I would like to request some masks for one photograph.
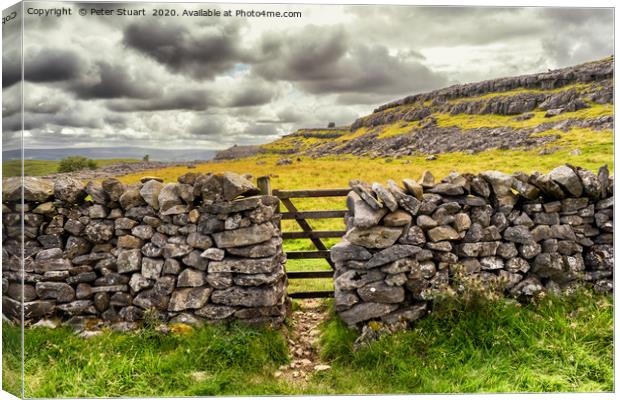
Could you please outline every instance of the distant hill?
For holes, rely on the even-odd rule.
[[[176,161],[181,162],[198,160],[203,161],[213,159],[216,153],[216,150],[190,149],[163,149],[132,147],[91,147],[87,148],[64,148],[42,149],[26,149],[24,157],[29,160],[59,160],[68,156],[83,156],[92,159],[141,159],[148,153],[150,161]],[[21,155],[20,150],[7,150],[3,152],[3,160],[11,160],[20,159]]]
[[[566,68],[534,74],[503,78],[468,84],[456,85],[426,93],[417,94],[380,106],[369,115],[358,119],[346,127],[323,129],[303,129],[285,136],[271,143],[246,149],[242,152],[228,150],[218,153],[217,159],[248,157],[258,153],[307,156],[316,157],[345,154],[376,157],[393,157],[461,152],[470,154],[493,149],[540,149],[540,154],[548,154],[568,144],[586,147],[596,144],[581,138],[594,132],[613,130],[613,78],[614,56]]]

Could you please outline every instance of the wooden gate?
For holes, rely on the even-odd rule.
[[[351,189],[347,188],[335,189],[320,189],[286,190],[275,189],[271,190],[269,177],[258,177],[258,186],[263,194],[270,194],[279,198],[286,211],[282,211],[279,207],[283,220],[295,220],[303,231],[296,231],[282,232],[282,240],[293,239],[310,239],[317,249],[312,251],[286,251],[287,259],[325,259],[333,270],[327,271],[313,271],[287,272],[288,279],[305,279],[332,278],[334,266],[328,248],[321,239],[328,238],[341,238],[347,231],[314,231],[307,220],[314,219],[329,219],[344,218],[348,210],[325,210],[299,211],[291,199],[298,198],[339,197],[347,196]],[[333,297],[333,291],[289,292],[289,298],[318,298]]]

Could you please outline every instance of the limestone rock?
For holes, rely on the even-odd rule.
[[[60,200],[66,203],[74,204],[82,200],[86,197],[86,193],[84,189],[84,186],[80,180],[67,176],[61,176],[55,179],[53,189],[55,198]]]
[[[173,312],[182,311],[188,309],[198,309],[203,307],[207,302],[213,290],[212,288],[204,287],[197,287],[195,288],[190,288],[180,289],[173,292],[168,305],[168,310]]]
[[[573,170],[573,169],[566,165],[564,165],[556,168],[549,172],[549,176],[554,182],[558,184],[567,191],[567,193],[575,197],[580,197],[583,192],[583,187],[581,181],[578,176]]]
[[[164,185],[159,181],[154,179],[150,179],[143,184],[140,190],[140,194],[146,203],[154,209],[157,210],[159,209],[159,202],[158,198],[161,191]]]
[[[369,248],[385,248],[394,244],[398,239],[402,233],[402,228],[394,228],[378,226],[375,226],[367,229],[355,228],[348,231],[344,238],[352,244]]]
[[[397,304],[372,303],[366,302],[364,303],[357,304],[348,310],[341,312],[340,316],[347,325],[352,326],[360,322],[384,316],[399,308]]]
[[[228,231],[218,232],[213,234],[213,238],[218,248],[241,247],[264,242],[270,239],[275,233],[274,227],[270,222],[258,225],[253,225],[249,227]]]

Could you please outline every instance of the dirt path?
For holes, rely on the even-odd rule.
[[[325,370],[331,367],[323,363],[319,358],[319,341],[320,333],[319,326],[324,321],[327,316],[327,308],[323,301],[319,299],[298,300],[300,308],[292,313],[288,342],[291,362],[287,365],[281,366],[274,376],[280,379],[289,381],[298,385],[303,385],[309,380],[311,375],[315,372]]]

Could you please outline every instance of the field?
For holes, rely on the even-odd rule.
[[[191,330],[175,329],[166,335],[149,328],[132,334],[107,333],[84,340],[65,329],[30,329],[26,331],[25,396],[30,397],[175,396],[320,394],[555,392],[613,391],[613,306],[611,298],[583,290],[566,298],[547,297],[525,307],[506,300],[464,303],[448,300],[438,304],[429,317],[419,322],[414,330],[385,337],[354,352],[351,348],[357,334],[342,325],[338,318],[331,318],[321,326],[320,351],[322,362],[330,364],[331,369],[313,374],[309,380],[288,381],[274,376],[279,366],[287,363],[286,331],[256,330],[234,325],[227,327],[205,327]],[[18,392],[20,328],[5,326],[3,330],[3,388],[13,393]]]
[[[25,160],[24,165],[24,174],[27,176],[41,176],[56,173],[60,162],[55,160]],[[11,160],[2,162],[2,176],[4,177],[21,176],[21,164],[20,160]],[[111,164],[123,162],[135,162],[139,160],[131,159],[103,159],[101,160],[95,160],[98,167],[103,167]]]

